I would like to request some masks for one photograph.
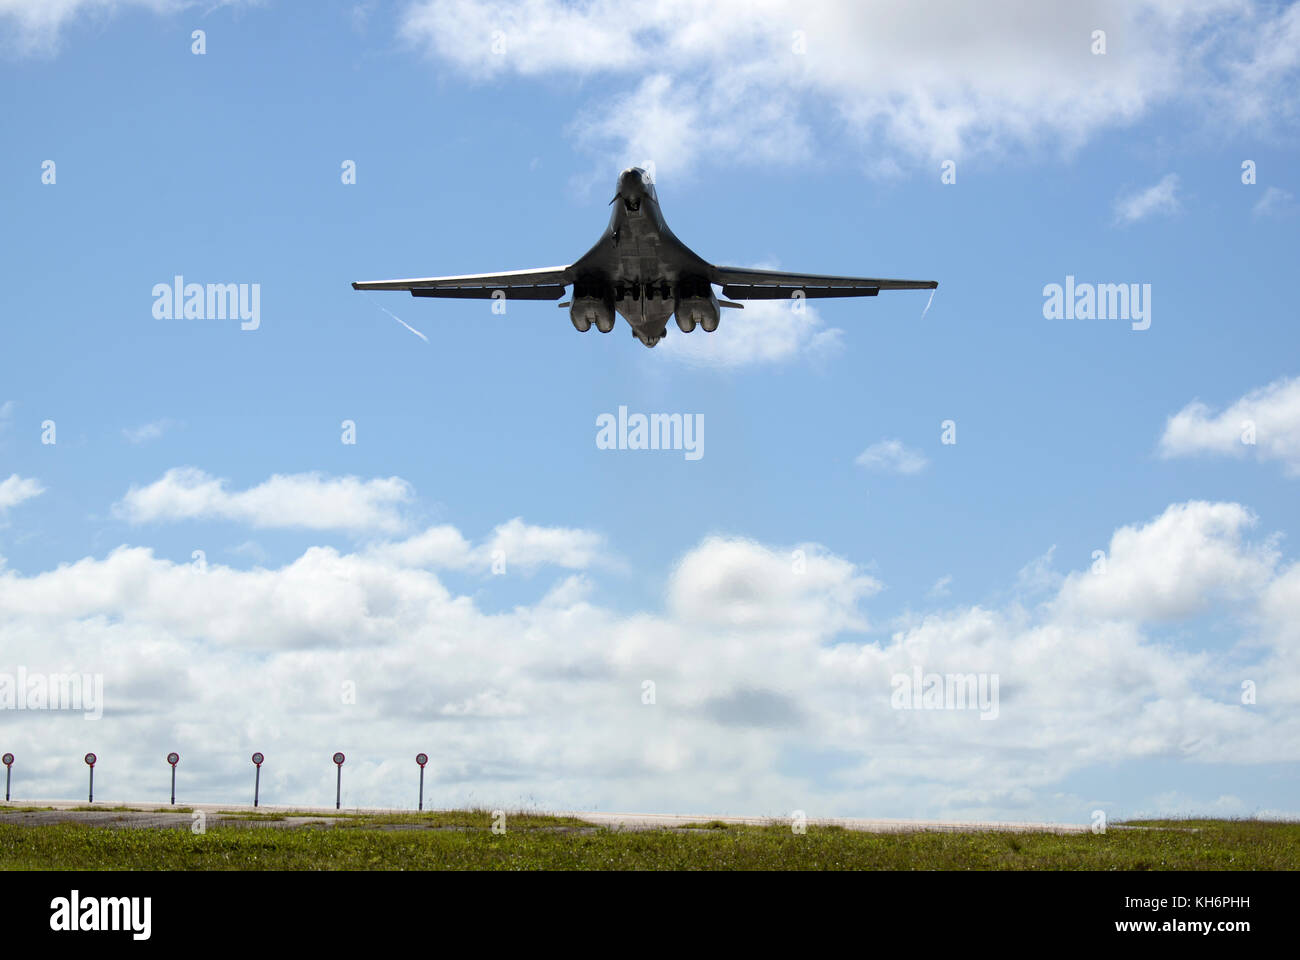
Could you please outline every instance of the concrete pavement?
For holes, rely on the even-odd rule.
[[[193,814],[171,810],[169,803],[103,801],[94,803],[95,810],[81,810],[89,805],[84,801],[54,800],[26,800],[0,804],[0,822],[37,824],[69,821],[129,827],[166,827],[189,826]],[[837,826],[850,830],[880,833],[919,831],[970,832],[996,831],[1022,832],[1087,833],[1090,825],[1031,822],[967,821],[809,817],[805,822],[811,826]],[[537,811],[522,812],[570,817],[611,829],[642,830],[691,828],[715,822],[733,825],[791,825],[791,818],[714,815],[615,813],[584,811]],[[222,811],[234,813],[305,814],[309,816],[262,822],[287,827],[317,824],[339,814],[395,815],[416,813],[412,809],[347,807],[342,809],[293,805],[192,803],[179,799],[176,806],[204,812],[210,823],[251,821],[220,817]],[[23,807],[50,808],[25,814],[10,811]]]

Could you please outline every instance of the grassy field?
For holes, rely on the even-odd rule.
[[[321,815],[305,814],[321,821],[306,828],[281,828],[249,822],[209,825],[206,834],[196,835],[185,828],[94,827],[66,823],[32,827],[0,822],[0,869],[285,870],[480,870],[626,870],[772,869],[793,870],[1204,870],[1227,869],[1292,870],[1300,868],[1300,824],[1257,821],[1154,821],[1143,825],[1166,829],[1111,830],[1106,835],[918,832],[895,834],[860,833],[837,828],[809,827],[805,835],[794,835],[788,826],[742,827],[714,823],[691,829],[615,831],[537,814],[511,814],[506,834],[493,834],[488,812],[467,811],[401,815],[344,815],[332,826]],[[239,814],[241,822],[295,814]]]

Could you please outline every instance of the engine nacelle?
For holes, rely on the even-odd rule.
[[[575,284],[570,310],[571,321],[577,330],[584,333],[594,324],[600,332],[605,333],[612,331],[616,320],[613,304],[612,295],[597,282],[580,278]]]
[[[715,332],[719,324],[720,308],[711,285],[704,278],[688,277],[679,281],[675,309],[676,322],[683,333],[691,333],[698,323],[706,332]]]

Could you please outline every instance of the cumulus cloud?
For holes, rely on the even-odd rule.
[[[1180,209],[1180,202],[1177,194],[1179,179],[1176,174],[1170,173],[1153,186],[1119,198],[1115,206],[1116,221],[1123,224],[1131,224],[1152,216],[1174,214]]]
[[[617,163],[654,158],[662,174],[717,156],[730,164],[815,163],[831,144],[817,138],[808,118],[829,113],[867,169],[891,168],[899,157],[934,161],[1011,148],[1075,148],[1102,131],[1130,125],[1160,105],[1182,102],[1205,106],[1219,123],[1255,123],[1293,116],[1297,99],[1294,86],[1300,21],[1294,6],[1281,10],[1241,0],[1200,0],[1196,2],[1093,0],[1064,7],[1000,0],[973,7],[959,0],[803,3],[779,0],[756,5],[739,0],[589,0],[578,5],[552,0],[422,0],[407,6],[401,35],[439,63],[480,82],[503,77],[600,79],[599,95],[583,107],[573,125],[578,138]],[[1094,54],[1093,30],[1106,30],[1107,52]]]
[[[885,439],[868,447],[854,460],[857,464],[875,472],[894,473],[906,475],[918,473],[928,464],[928,460],[920,451],[907,447],[899,439]]]
[[[507,572],[517,568],[530,573],[543,566],[556,566],[573,570],[587,569],[599,559],[612,565],[612,560],[605,551],[604,538],[596,532],[582,529],[530,525],[517,517],[496,527],[484,542],[475,547],[453,526],[443,525],[431,527],[404,540],[384,543],[369,548],[369,555],[405,566],[444,569]]]
[[[76,0],[0,0],[0,23],[7,23],[13,32],[6,30],[5,44],[21,54],[51,52],[57,44],[61,29],[76,16],[105,15],[118,6],[132,6],[148,8],[158,12],[178,8],[181,4],[171,0]]]
[[[583,569],[591,565],[601,553],[603,540],[599,534],[581,529],[536,526],[527,524],[519,517],[498,526],[480,552],[479,562],[489,565],[499,558],[507,564],[532,569],[542,565],[555,565],[571,569]]]
[[[952,575],[943,575],[937,580],[926,593],[926,597],[930,599],[941,599],[947,597],[950,593],[950,587],[953,580]]]
[[[1237,38],[1238,49],[1225,58],[1227,84],[1215,93],[1220,100],[1227,100],[1239,123],[1245,124],[1270,121],[1279,115],[1294,118],[1298,109],[1294,91],[1278,90],[1279,84],[1293,79],[1300,62],[1300,4],[1291,3],[1277,11],[1275,16],[1255,3],[1240,7],[1251,19],[1249,39]]]
[[[1290,191],[1274,186],[1268,186],[1264,191],[1252,209],[1253,214],[1258,217],[1284,216],[1295,211],[1294,195]]]
[[[222,7],[255,6],[262,0],[0,0],[0,25],[9,25],[12,29],[4,32],[2,46],[18,56],[51,55],[57,51],[64,31],[73,21],[89,19],[104,19],[123,9],[142,9],[158,14],[170,14],[191,8],[206,13]]]
[[[15,473],[0,483],[0,518],[4,515],[8,509],[35,497],[44,492],[44,487],[35,478],[24,478]]]
[[[1017,576],[1016,591],[1027,597],[1031,597],[1059,590],[1063,577],[1055,569],[1053,564],[1056,547],[1054,544],[1043,554],[1021,568]]]
[[[794,309],[793,302],[780,300],[748,301],[742,311],[723,307],[718,329],[709,335],[698,329],[690,334],[682,334],[670,320],[668,334],[655,350],[655,356],[688,365],[727,368],[775,364],[802,359],[817,361],[837,351],[841,347],[843,331],[826,325],[814,307],[801,302],[799,310]]]
[[[174,425],[171,420],[165,418],[156,421],[148,422],[135,427],[123,428],[122,434],[130,443],[138,445],[160,438],[164,433]]]
[[[473,555],[472,546],[455,527],[448,525],[432,526],[404,540],[384,543],[371,548],[371,553],[393,563],[409,567],[450,568],[463,568],[470,565]]]
[[[425,798],[435,805],[535,805],[557,809],[699,810],[778,816],[797,808],[832,815],[1088,819],[1090,804],[1061,793],[1061,780],[1095,765],[1157,757],[1246,765],[1300,760],[1300,723],[1284,684],[1299,674],[1300,577],[1249,538],[1249,513],[1236,504],[1182,504],[1147,524],[1115,533],[1112,573],[1138,586],[1097,593],[1070,574],[1057,599],[1034,608],[958,606],[883,636],[869,632],[867,610],[883,587],[858,564],[814,544],[784,547],[731,537],[710,537],[689,548],[666,576],[663,603],[621,610],[584,573],[541,586],[534,599],[491,614],[444,584],[425,561],[443,556],[471,566],[476,548],[454,527],[433,528],[395,550],[312,547],[279,568],[247,570],[173,562],[137,546],[28,575],[0,569],[0,650],[30,671],[103,672],[106,709],[93,731],[98,752],[114,759],[96,780],[105,798],[133,798],[168,748],[186,755],[190,796],[227,802],[245,797],[248,753],[264,750],[263,796],[268,802],[313,803],[334,795],[330,752],[348,752],[347,804],[413,804],[404,770],[419,749],[436,758]],[[34,759],[23,780],[31,796],[73,796],[83,773],[70,743],[86,736],[80,713],[58,713],[10,725],[11,745]],[[1198,609],[1193,592],[1254,620],[1257,659],[1248,664],[1148,637],[1143,618]],[[997,673],[1002,681],[999,717],[986,723],[973,711],[891,709],[892,678],[917,668],[940,673]],[[1235,699],[1238,676],[1259,678],[1259,704],[1246,710]],[[835,757],[832,770],[814,775],[789,757]],[[546,549],[564,558],[571,544]]]
[[[577,142],[589,150],[607,156],[615,164],[642,162],[632,158],[654,158],[656,167],[674,173],[694,166],[702,158],[728,151],[740,156],[743,163],[788,166],[808,160],[814,153],[813,134],[800,123],[791,122],[797,110],[797,100],[789,92],[773,90],[740,110],[733,109],[741,90],[721,89],[709,83],[659,72],[647,77],[602,110],[582,113],[568,128]]]
[[[1240,457],[1253,456],[1263,461],[1279,461],[1289,476],[1300,476],[1300,377],[1280,379],[1266,386],[1251,391],[1217,414],[1201,401],[1194,401],[1169,418],[1159,442],[1159,453],[1164,459],[1200,454],[1216,454]]]
[[[1123,526],[1114,533],[1104,557],[1098,557],[1090,571],[1073,573],[1065,580],[1057,600],[1060,611],[1073,616],[1120,619],[1142,622],[1185,618],[1203,613],[1224,602],[1251,599],[1271,581],[1278,557],[1273,543],[1247,545],[1244,534],[1258,523],[1255,515],[1239,504],[1196,501],[1171,506],[1145,526]]]
[[[810,544],[789,552],[779,552],[748,540],[710,537],[683,559],[675,570],[668,593],[669,610],[684,620],[729,626],[746,626],[756,631],[798,630],[822,634],[867,627],[858,603],[881,589],[880,582],[857,571],[853,565]]]
[[[411,500],[414,493],[407,482],[397,477],[364,480],[352,476],[331,478],[315,473],[273,476],[262,483],[243,491],[229,491],[225,480],[212,477],[196,467],[171,468],[158,480],[144,487],[133,486],[114,508],[115,514],[131,523],[213,519],[233,521],[263,528],[339,529],[360,532],[395,532],[407,526],[400,508]]]

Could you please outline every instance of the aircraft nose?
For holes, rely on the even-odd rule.
[[[645,195],[644,181],[640,171],[635,168],[630,168],[623,171],[619,178],[617,190],[618,195],[626,199],[637,199]]]

